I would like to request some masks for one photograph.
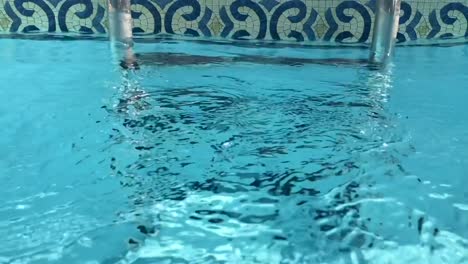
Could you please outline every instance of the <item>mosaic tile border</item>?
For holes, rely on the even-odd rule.
[[[376,0],[210,0],[132,0],[132,16],[134,20],[134,35],[169,34],[216,38],[296,41],[294,42],[317,41],[348,43],[367,43],[371,40]],[[19,33],[45,32],[58,33],[105,34],[108,28],[107,19],[106,0],[0,0],[0,32]],[[401,10],[400,29],[397,37],[399,42],[405,42],[417,40],[436,40],[468,37],[468,1],[438,0],[409,0],[402,2]]]

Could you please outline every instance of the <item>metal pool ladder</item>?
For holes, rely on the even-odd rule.
[[[370,48],[370,55],[369,60],[371,64],[384,65],[388,63],[393,53],[397,35],[399,22],[401,0],[376,0],[375,14],[373,36]],[[133,44],[132,27],[132,22],[130,6],[131,6],[130,0],[108,0],[109,20],[109,35],[113,48],[124,46],[118,50],[124,52],[123,64],[131,66],[136,64],[136,60],[133,54],[132,48]]]

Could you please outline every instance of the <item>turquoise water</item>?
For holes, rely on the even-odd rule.
[[[367,58],[367,49],[246,47],[226,44],[182,42],[138,43],[135,48],[141,59],[141,70],[125,72],[119,69],[106,41],[44,41],[0,39],[0,60],[4,66],[0,72],[2,83],[0,113],[0,181],[2,185],[0,204],[0,263],[344,263],[468,263],[468,193],[467,189],[468,157],[468,113],[466,106],[468,74],[468,46],[398,48],[392,67],[379,71],[369,69],[356,60]],[[167,56],[164,63],[155,62],[158,54],[185,53],[184,58]]]

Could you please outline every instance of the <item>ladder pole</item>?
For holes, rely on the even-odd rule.
[[[113,54],[117,55],[119,60],[121,61],[120,65],[124,68],[133,68],[137,67],[135,56],[133,52],[133,32],[132,34],[133,23],[131,15],[131,4],[130,0],[108,0],[108,10],[109,32],[109,37],[113,51]]]
[[[374,27],[370,53],[370,63],[386,64],[393,54],[399,23],[401,0],[377,0],[376,13],[374,23]]]

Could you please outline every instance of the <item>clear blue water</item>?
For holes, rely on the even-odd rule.
[[[466,105],[468,76],[468,46],[399,48],[392,66],[388,70],[374,71],[359,64],[343,65],[306,64],[292,66],[279,63],[273,58],[327,59],[331,58],[352,59],[368,57],[365,49],[256,48],[176,41],[136,45],[136,53],[185,53],[189,55],[223,57],[226,62],[202,63],[203,57],[150,64],[151,56],[147,56],[139,71],[124,73],[116,64],[106,41],[41,41],[0,39],[1,82],[0,127],[0,263],[318,263],[468,263],[468,113]],[[251,59],[240,61],[231,60],[240,55]]]

